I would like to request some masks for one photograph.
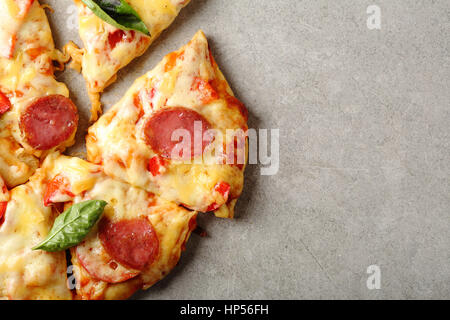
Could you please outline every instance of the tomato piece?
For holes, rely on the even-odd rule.
[[[153,99],[156,93],[156,89],[155,88],[151,88],[149,92],[149,98],[152,99]]]
[[[11,103],[9,99],[6,95],[1,92],[0,93],[0,116],[2,115],[11,109]]]
[[[75,197],[75,195],[71,192],[70,191],[70,185],[66,178],[64,176],[58,175],[57,175],[48,183],[44,194],[44,206],[48,207],[49,206],[55,201],[55,196],[60,195],[65,195],[71,198]]]
[[[183,59],[184,52],[172,52],[166,56],[167,60],[166,65],[165,63],[164,71],[167,72],[171,71],[175,66],[177,61],[179,58]]]
[[[113,32],[108,34],[108,40],[111,50],[112,50],[116,47],[119,42],[131,42],[134,40],[135,36],[135,30],[125,31],[118,29]]]
[[[219,98],[219,96],[217,92],[213,87],[210,82],[198,77],[195,77],[192,85],[191,90],[200,92],[200,98],[202,102],[202,103],[207,104]]]
[[[226,203],[229,197],[230,189],[231,189],[230,185],[226,182],[224,182],[222,181],[215,185],[214,190],[220,194],[224,199],[224,202],[222,203]],[[222,205],[215,203],[211,203],[206,210],[208,212],[217,210]]]
[[[145,113],[144,108],[141,101],[139,94],[135,94],[134,96],[133,103],[135,107],[136,107],[138,111],[139,109],[139,113],[136,120],[136,123],[143,117]]]
[[[148,169],[154,177],[155,176],[162,174],[165,170],[166,161],[161,157],[159,156],[153,156],[149,161],[148,165]]]
[[[8,202],[4,201],[2,202],[0,202],[0,227],[4,221],[4,215],[6,211]]]
[[[221,206],[216,203],[212,203],[214,204],[209,205],[207,209],[206,208],[206,212],[214,211],[218,209]]]
[[[214,190],[218,192],[227,200],[229,195],[230,189],[231,188],[229,184],[225,182],[220,182],[215,186]]]

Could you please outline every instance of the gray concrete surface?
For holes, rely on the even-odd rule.
[[[237,95],[249,107],[251,128],[280,129],[280,170],[275,176],[261,176],[258,164],[247,168],[245,190],[237,208],[237,218],[233,221],[219,220],[209,216],[202,216],[199,223],[210,233],[207,238],[192,237],[178,267],[164,280],[146,292],[134,295],[138,299],[310,299],[450,298],[450,45],[450,2],[446,0],[427,1],[387,0],[308,0],[193,0],[177,20],[161,37],[146,54],[121,73],[118,82],[109,88],[102,100],[110,107],[125,91],[135,78],[151,68],[167,53],[186,43],[200,27],[206,32],[218,62]],[[55,7],[51,22],[59,46],[69,40],[79,42],[70,0],[45,1]],[[70,69],[58,77],[67,82],[77,103],[82,110],[82,119],[87,120],[89,107],[82,78]],[[381,30],[368,30],[366,8],[374,3],[381,8]],[[381,271],[381,290],[369,290],[366,284],[369,265],[378,265]],[[80,128],[80,142],[71,152],[81,151],[86,121]]]

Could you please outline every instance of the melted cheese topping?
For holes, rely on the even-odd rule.
[[[25,185],[14,188],[11,192],[11,198],[8,203],[4,222],[0,228],[0,299],[71,299],[71,294],[66,285],[66,267],[65,252],[50,253],[39,250],[34,251],[30,249],[43,240],[52,226],[54,216],[51,209],[43,206],[41,183],[30,182]]]
[[[219,164],[213,153],[205,156],[203,164],[187,164],[171,161],[162,175],[153,176],[147,169],[148,160],[155,155],[145,141],[143,129],[146,122],[155,112],[164,108],[180,106],[193,109],[205,117],[217,131],[227,136],[227,129],[247,129],[246,119],[239,110],[228,103],[227,97],[233,97],[232,92],[222,74],[210,56],[207,40],[202,32],[198,32],[188,45],[169,55],[151,71],[136,81],[121,100],[89,129],[87,140],[88,161],[102,163],[107,174],[159,195],[167,200],[182,204],[195,210],[205,211],[212,205],[220,206],[226,204],[227,199],[213,189],[219,182],[227,182],[231,187],[230,194],[233,200],[241,194],[243,186],[243,167]],[[200,77],[206,81],[218,81],[223,84],[218,98],[205,104],[201,94],[192,88],[195,79]],[[222,217],[233,217],[233,205],[225,205],[218,214]],[[217,138],[211,148],[215,149],[222,147],[223,141]],[[136,96],[140,100],[144,114],[136,104]],[[149,94],[150,90],[155,91],[152,98]]]
[[[166,0],[155,0],[151,1],[141,0],[130,0],[129,2],[132,7],[136,10],[144,22],[149,28],[151,34],[158,33],[165,28],[172,22],[173,18],[177,16],[181,6],[176,4],[176,1]]]
[[[125,40],[117,42],[112,49],[109,42],[109,35],[118,32],[118,29],[108,24],[99,18],[79,0],[74,0],[79,9],[79,30],[80,36],[84,44],[84,54],[81,62],[83,75],[87,82],[88,88],[93,105],[92,116],[92,120],[95,120],[100,107],[99,98],[95,93],[99,93],[115,80],[115,76],[119,69],[123,68],[135,58],[143,54],[154,40],[158,37],[160,33],[170,25],[176,17],[181,9],[186,6],[189,0],[182,1],[178,0],[154,0],[150,1],[136,0],[132,0],[128,1],[133,8],[137,11],[141,18],[147,26],[151,36],[149,37],[139,32],[126,32],[126,36]]]
[[[15,45],[17,34],[24,20],[24,14],[21,14],[21,9],[17,0],[4,0],[0,2],[0,55],[5,58],[9,58],[12,56]]]

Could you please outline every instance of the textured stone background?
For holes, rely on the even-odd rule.
[[[146,54],[121,73],[118,82],[109,88],[102,100],[110,107],[125,91],[136,77],[151,69],[164,55],[187,42],[200,27],[206,32],[218,62],[237,95],[249,107],[251,128],[280,128],[280,172],[273,176],[261,176],[259,165],[249,166],[246,173],[246,187],[233,222],[202,216],[199,223],[210,233],[207,238],[192,237],[179,266],[164,280],[147,292],[134,296],[140,299],[225,299],[380,298],[450,298],[450,49],[450,2],[446,0],[435,1],[379,0],[328,0],[194,0]],[[79,43],[73,6],[69,0],[48,0],[55,10],[51,20],[58,47],[70,39]],[[89,106],[81,77],[69,70],[58,77],[67,82],[82,113],[84,124],[80,129],[78,146],[70,150],[74,154],[81,150]],[[380,5],[382,16],[381,30],[368,30],[366,8],[373,4]],[[381,266],[381,290],[367,290],[367,267],[373,264]]]

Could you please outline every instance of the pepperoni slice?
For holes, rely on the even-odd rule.
[[[133,269],[142,270],[148,264],[154,262],[159,250],[159,242],[155,230],[148,220],[144,218],[127,220],[123,220],[116,222],[111,222],[108,218],[104,218],[100,221],[99,228],[99,237],[106,251],[110,256],[121,264]]]
[[[2,115],[11,109],[11,103],[7,96],[1,92],[0,93],[0,116]]]
[[[22,132],[25,136],[28,143],[34,148],[38,150],[47,150],[59,145],[66,140],[73,134],[77,127],[78,121],[78,116],[76,107],[70,99],[61,95],[50,95],[36,99],[32,104],[30,104],[20,118],[20,127]]]
[[[205,131],[211,128],[211,126],[207,119],[195,111],[191,109],[179,107],[164,109],[154,114],[148,121],[145,126],[144,131],[147,142],[154,151],[160,153],[163,157],[172,158],[172,150],[180,143],[191,143],[186,146],[191,148],[191,157],[201,155],[207,145],[203,140],[203,135]],[[190,136],[190,141],[184,141],[181,137],[179,141],[172,141],[172,135],[178,129],[184,129]],[[195,149],[194,140],[194,132],[196,128],[196,122],[199,130],[195,134],[200,136],[202,141],[201,154]],[[181,153],[175,156],[183,158],[187,155],[183,155],[181,150]]]
[[[105,250],[100,241],[98,236],[94,235],[87,239],[76,247],[76,255],[82,267],[94,278],[110,283],[119,283],[135,277],[140,274],[140,271],[126,268],[112,258]]]

